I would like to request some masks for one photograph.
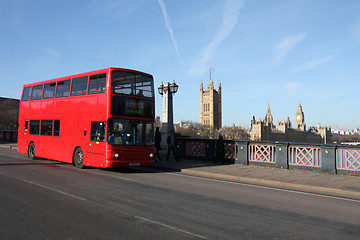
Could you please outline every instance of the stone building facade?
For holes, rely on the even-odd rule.
[[[210,127],[216,129],[221,129],[222,127],[222,118],[221,95],[221,83],[219,82],[218,86],[218,90],[214,90],[214,84],[212,80],[210,80],[208,86],[206,90],[203,89],[203,84],[201,80],[200,89],[200,125]]]
[[[257,121],[254,116],[251,122],[251,128],[249,133],[250,137],[250,140],[267,141],[278,141],[291,142],[314,143],[331,143],[331,128],[318,126],[318,128],[313,127],[306,131],[305,117],[302,108],[301,104],[299,104],[296,114],[296,125],[293,129],[289,118],[283,122],[278,122],[278,126],[277,129],[273,123],[273,118],[271,113],[270,104],[268,104],[267,112],[265,117],[263,121],[261,119]]]

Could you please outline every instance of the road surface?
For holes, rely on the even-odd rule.
[[[165,172],[155,168],[121,169],[108,170],[92,168],[78,169],[69,164],[61,163],[45,159],[30,160],[12,149],[0,148],[0,200],[1,206],[0,235],[1,239],[156,239],[360,239],[360,201],[335,197],[304,193],[251,185],[188,176],[174,172]]]

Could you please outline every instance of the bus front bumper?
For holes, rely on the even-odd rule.
[[[154,160],[152,159],[150,160],[143,160],[133,161],[135,160],[130,161],[124,160],[106,160],[106,164],[105,164],[104,168],[119,167],[130,167],[147,166],[153,166],[154,164]]]

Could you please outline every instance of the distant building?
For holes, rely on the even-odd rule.
[[[221,129],[222,127],[222,119],[221,96],[221,83],[219,82],[217,92],[214,88],[214,84],[211,78],[208,85],[208,87],[205,91],[203,88],[203,84],[201,80],[200,89],[200,125],[205,126],[217,129]]]
[[[295,129],[293,128],[289,118],[286,121],[278,123],[278,128],[275,127],[273,123],[273,117],[271,113],[270,104],[268,104],[267,112],[265,117],[263,121],[261,119],[257,121],[254,116],[251,122],[251,128],[249,132],[250,140],[267,141],[277,141],[292,142],[315,143],[331,143],[331,128],[318,126],[318,128],[313,127],[306,131],[305,117],[302,108],[301,104],[299,104],[296,114],[296,125]]]
[[[19,100],[17,99],[8,98],[0,97],[0,130],[17,130],[18,126],[18,122],[19,104]]]

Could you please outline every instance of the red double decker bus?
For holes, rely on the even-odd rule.
[[[38,157],[71,163],[75,166],[81,168],[87,166],[106,168],[111,167],[138,166],[148,166],[154,164],[154,121],[155,117],[154,82],[151,75],[137,71],[119,68],[108,68],[100,70],[39,82],[24,85],[20,102],[19,111],[18,151],[32,158]]]

